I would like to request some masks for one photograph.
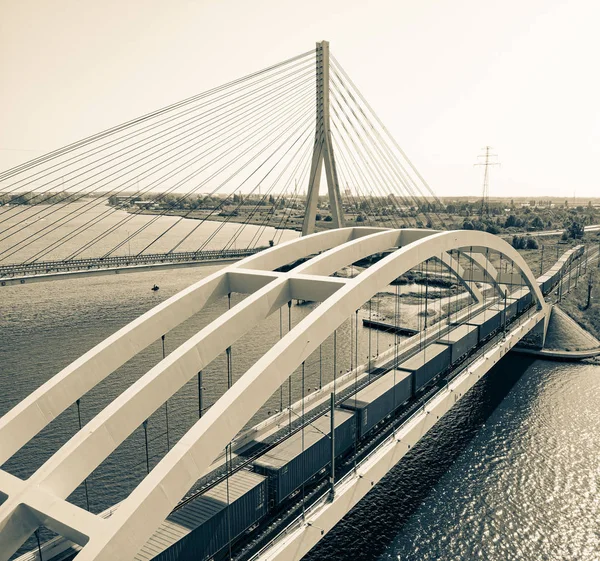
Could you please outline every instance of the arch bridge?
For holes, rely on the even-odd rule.
[[[504,354],[535,328],[543,330],[550,310],[532,273],[520,255],[501,238],[484,232],[369,228],[341,228],[309,235],[271,248],[226,267],[173,296],[106,339],[49,380],[0,419],[0,465],[6,462],[54,419],[136,354],[220,297],[236,292],[248,296],[194,335],[135,382],[70,439],[26,481],[0,470],[0,561],[6,561],[42,525],[81,546],[78,561],[111,561],[132,559],[199,478],[285,381],[345,320],[398,277],[429,259],[436,259],[457,276],[476,301],[483,301],[478,283],[489,283],[504,296],[509,285],[521,284],[529,289],[535,304],[525,320],[448,387],[445,393],[395,441],[341,483],[334,499],[314,507],[303,522],[282,541],[262,554],[264,558],[299,559],[330,530],[444,413]],[[252,328],[294,298],[321,303],[242,375],[171,449],[106,520],[66,501],[69,496],[124,440],[192,378]],[[331,276],[345,266],[383,251],[389,253],[352,279]],[[514,265],[511,272],[498,271],[487,258],[490,251],[498,253]],[[469,272],[461,267],[457,254],[461,253],[474,265]],[[277,270],[296,261],[301,263],[285,273]]]

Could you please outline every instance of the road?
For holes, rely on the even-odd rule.
[[[547,231],[531,232],[527,234],[533,237],[550,236],[561,235],[563,232],[563,230],[551,230]],[[585,226],[584,229],[585,232],[591,232],[600,230],[600,224],[596,225]]]

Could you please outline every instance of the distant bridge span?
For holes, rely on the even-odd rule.
[[[229,264],[262,251],[263,247],[248,249],[234,249],[212,250],[192,252],[176,252],[151,254],[127,255],[57,261],[40,261],[18,264],[0,265],[0,287],[38,282],[95,276],[109,275],[187,267]]]
[[[487,233],[470,231],[395,230],[372,228],[343,228],[302,237],[250,256],[211,275],[170,298],[105,340],[48,381],[0,419],[0,465],[6,461],[62,412],[130,358],[216,299],[235,291],[250,295],[180,346],[114,400],[24,482],[0,470],[0,497],[6,497],[0,508],[0,561],[6,561],[41,524],[83,546],[78,561],[131,560],[180,500],[242,428],[301,363],[354,312],[402,274],[429,259],[438,259],[454,272],[477,299],[481,297],[472,275],[467,276],[449,252],[456,250],[466,252],[481,269],[480,279],[493,279],[497,284],[512,283],[517,276],[529,288],[538,309],[523,329],[506,342],[507,349],[547,317],[550,310],[531,271],[517,251],[499,237]],[[292,299],[314,300],[322,303],[257,361],[178,442],[108,519],[103,519],[65,501],[68,497],[137,427],[210,362],[261,321]],[[354,278],[344,279],[329,276],[340,268],[390,248],[399,248]],[[498,272],[487,262],[486,252],[497,251],[514,264],[515,270],[510,276]],[[327,531],[367,490],[350,501],[342,492],[340,502],[332,504]],[[315,534],[313,538],[294,544],[282,558],[299,558],[321,538]],[[275,272],[278,267],[319,253],[287,273]],[[384,473],[395,464],[388,461]]]

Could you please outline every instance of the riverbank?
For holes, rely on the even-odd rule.
[[[143,215],[158,215],[172,217],[184,217],[191,220],[218,222],[226,222],[240,224],[250,224],[258,226],[269,226],[279,230],[283,229],[301,232],[304,218],[302,213],[298,212],[274,211],[268,210],[255,212],[240,210],[237,215],[220,213],[200,210],[191,211],[187,210],[173,210],[167,211],[163,210],[141,209],[133,210],[123,209],[130,214]],[[332,221],[318,220],[315,223],[315,231],[323,231],[335,228]],[[355,215],[347,215],[345,219],[348,226],[374,226],[369,222],[363,222],[355,223]],[[384,220],[377,226],[384,227],[395,227],[392,223]],[[416,222],[412,227],[416,227]]]
[[[584,275],[583,271],[576,284],[572,281],[570,292],[562,297],[560,304],[561,309],[565,312],[579,325],[594,336],[595,338],[600,339],[600,270],[596,261],[588,267],[587,271]],[[588,308],[588,293],[590,281],[591,281],[590,303]]]

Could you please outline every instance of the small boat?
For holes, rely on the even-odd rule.
[[[159,285],[158,287],[155,283],[151,289],[151,290],[155,292],[159,290]]]

